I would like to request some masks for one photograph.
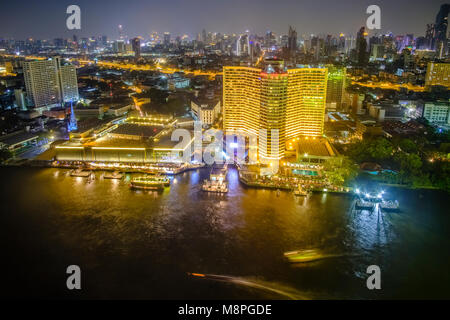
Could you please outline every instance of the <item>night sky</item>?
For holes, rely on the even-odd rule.
[[[0,38],[9,38],[24,39],[30,37],[38,39],[52,39],[58,37],[71,37],[74,33],[79,37],[106,35],[114,39],[118,37],[118,25],[123,24],[124,34],[130,37],[139,36],[147,38],[151,31],[170,32],[175,36],[185,34],[194,36],[204,28],[209,32],[240,33],[247,29],[254,33],[263,34],[269,29],[278,34],[287,34],[289,23],[296,28],[299,35],[322,34],[337,34],[341,32],[348,34],[355,34],[360,26],[364,25],[367,18],[366,9],[371,3],[381,6],[382,32],[391,31],[395,34],[412,33],[416,36],[424,35],[426,24],[434,21],[440,5],[449,1],[431,0],[265,0],[84,0],[1,0],[0,9]],[[82,20],[81,30],[67,30],[65,22],[67,17],[66,9],[71,3],[81,6]]]

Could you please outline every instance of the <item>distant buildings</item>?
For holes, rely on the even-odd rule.
[[[54,105],[70,101],[75,101],[79,100],[76,70],[73,65],[62,65],[59,57],[47,60],[31,61],[24,62],[23,67],[27,94],[35,108]]]
[[[425,88],[429,88],[432,86],[442,86],[450,88],[450,63],[441,63],[429,62],[427,66],[427,70],[425,80]]]
[[[174,73],[174,74],[170,76],[170,77],[167,81],[167,86],[168,90],[173,91],[177,90],[178,89],[184,89],[189,87],[190,85],[190,79],[185,77],[184,76],[180,74]]]
[[[323,132],[327,78],[327,68],[312,68],[308,67],[292,69],[285,69],[283,60],[266,60],[264,69],[248,67],[224,67],[223,96],[224,129],[240,134],[257,136],[260,142],[259,155],[261,159],[271,160],[282,159],[285,155],[285,144],[287,140],[299,136],[321,136]],[[271,143],[274,139],[278,144],[278,148],[271,149]]]

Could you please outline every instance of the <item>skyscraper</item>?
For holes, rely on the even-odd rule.
[[[357,56],[357,61],[359,66],[363,66],[367,64],[368,57],[367,50],[367,42],[366,37],[368,34],[365,29],[365,27],[361,27],[358,33],[357,34],[356,44]]]
[[[166,46],[166,47],[170,45],[171,35],[169,32],[165,32],[164,34],[163,41],[164,46]]]
[[[346,72],[346,67],[341,67],[329,66],[328,69],[327,94],[326,99],[326,103],[327,109],[334,110],[338,110],[342,108],[343,101],[345,88]]]
[[[224,67],[223,98],[224,129],[238,134],[258,136],[259,142],[259,157],[266,160],[279,159],[284,157],[286,141],[297,136],[321,136],[323,132],[323,124],[324,120],[327,76],[327,68],[307,68],[285,69],[283,60],[266,60],[264,68],[240,67]],[[277,149],[271,149],[271,143],[275,139],[278,143]]]
[[[431,50],[433,45],[434,29],[434,24],[427,24],[425,36],[425,48]]]
[[[433,49],[440,53],[443,49],[445,53],[447,43],[447,34],[448,20],[448,16],[450,12],[450,4],[443,4],[440,9],[437,15],[434,27]]]
[[[138,58],[140,57],[140,39],[138,38],[133,38],[132,41],[132,48],[135,54],[135,57]]]
[[[61,65],[60,58],[52,58],[54,59],[35,61],[28,61],[24,62],[24,74],[27,93],[35,107],[39,107],[52,105],[73,100],[74,101],[79,100],[76,72],[75,66],[69,65]]]
[[[297,50],[297,32],[290,26],[289,25],[288,42],[288,48],[291,59],[294,58]]]

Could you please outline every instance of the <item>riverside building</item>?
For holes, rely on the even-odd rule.
[[[315,68],[304,66],[292,69],[285,68],[283,60],[265,60],[262,68],[233,66],[224,67],[223,90],[223,101],[224,131],[246,136],[256,136],[259,142],[258,155],[261,161],[279,160],[285,157],[286,142],[299,136],[317,137],[322,136],[323,132],[327,84],[327,68]]]

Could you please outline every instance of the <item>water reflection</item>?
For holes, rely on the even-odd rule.
[[[439,206],[447,197],[426,192],[421,199],[412,191],[388,191],[404,205],[401,214],[388,214],[378,211],[355,211],[353,198],[330,193],[314,194],[308,197],[296,197],[291,193],[246,188],[239,183],[236,169],[228,171],[229,193],[222,195],[201,192],[198,184],[209,176],[209,169],[187,172],[173,178],[170,188],[161,193],[134,191],[129,188],[130,175],[126,175],[123,180],[97,179],[89,183],[83,178],[68,176],[64,170],[43,169],[0,169],[4,178],[0,184],[0,194],[6,210],[15,214],[3,215],[0,223],[5,243],[11,243],[11,266],[7,263],[4,267],[9,273],[20,272],[15,265],[25,263],[24,279],[39,278],[55,279],[60,267],[77,261],[91,277],[83,297],[150,298],[253,298],[269,297],[262,293],[235,287],[205,284],[186,277],[186,271],[225,275],[246,279],[256,279],[288,287],[316,298],[361,298],[420,297],[431,295],[430,286],[441,296],[448,295],[444,289],[448,275],[450,245],[446,232],[450,226],[449,218]],[[317,247],[331,254],[342,254],[338,258],[319,261],[309,265],[293,266],[284,259],[283,252]],[[380,265],[386,285],[380,297],[365,288],[365,269],[372,264]],[[37,296],[54,293],[53,287],[41,285],[49,291],[36,291]],[[407,278],[427,278],[426,282],[410,283]],[[35,252],[41,253],[40,259],[34,259]],[[406,278],[398,276],[408,269]]]

